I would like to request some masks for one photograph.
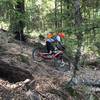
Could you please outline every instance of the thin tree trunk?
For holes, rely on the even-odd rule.
[[[81,49],[83,37],[83,35],[80,31],[79,33],[76,33],[77,41],[78,42],[77,49],[75,56],[75,61],[74,66],[75,64],[75,69],[78,69],[78,65],[80,60],[81,53]],[[75,0],[74,4],[75,10],[75,25],[76,29],[80,27],[82,23],[82,17],[80,9],[80,0]]]
[[[57,27],[57,0],[55,0],[55,30]]]
[[[63,26],[62,14],[63,12],[62,6],[63,8],[63,4],[62,0],[61,1],[61,30]]]

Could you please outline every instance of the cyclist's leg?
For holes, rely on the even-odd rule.
[[[49,54],[51,50],[52,52],[54,49],[53,45],[51,45],[53,44],[47,41],[46,43],[47,51]]]
[[[47,52],[49,53],[50,51],[50,42],[46,41]]]
[[[61,60],[61,64],[59,65],[64,66],[65,64],[63,57],[63,54],[61,54],[59,59]]]

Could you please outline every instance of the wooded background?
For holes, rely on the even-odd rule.
[[[47,31],[60,32],[64,32],[66,35],[66,37],[64,41],[66,46],[68,49],[70,54],[72,54],[75,58],[75,66],[78,65],[79,59],[80,59],[80,55],[87,53],[88,54],[99,56],[100,54],[100,31],[100,0],[0,0],[0,25],[1,29],[3,29],[9,31],[14,34],[16,39],[25,41],[26,39],[25,35],[29,35],[29,36],[42,34],[44,35]]]

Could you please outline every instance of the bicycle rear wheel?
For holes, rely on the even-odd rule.
[[[36,61],[41,62],[43,59],[40,54],[42,51],[43,53],[43,48],[37,47],[39,48],[33,48],[32,53],[32,57],[34,61]]]

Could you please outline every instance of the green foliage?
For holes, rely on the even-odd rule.
[[[99,54],[99,47],[98,49],[99,42],[98,36],[100,29],[100,7],[99,9],[100,1],[98,0],[80,0],[80,6],[81,14],[83,19],[81,24],[79,27],[75,27],[75,15],[74,0],[57,0],[55,3],[55,0],[25,0],[25,12],[26,13],[22,14],[15,10],[15,7],[18,1],[19,0],[0,0],[0,22],[3,21],[8,23],[12,23],[12,25],[17,24],[21,19],[22,23],[23,21],[25,26],[24,28],[25,33],[29,34],[29,35],[34,33],[36,36],[36,33],[40,33],[38,32],[44,33],[47,31],[51,30],[57,32],[62,32],[62,31],[66,34],[66,38],[67,36],[69,37],[65,39],[65,43],[71,50],[71,51],[75,52],[76,47],[77,49],[78,41],[76,37],[77,35],[82,33],[83,35],[83,42],[82,40],[83,47],[87,48],[88,47],[92,47],[91,51],[92,50],[97,51]],[[9,29],[12,29],[16,30],[16,27],[12,27],[10,24]],[[57,21],[57,26],[55,26],[55,24]],[[56,4],[56,8],[55,6]],[[97,49],[95,49],[96,47]],[[20,3],[20,0],[19,1]]]

